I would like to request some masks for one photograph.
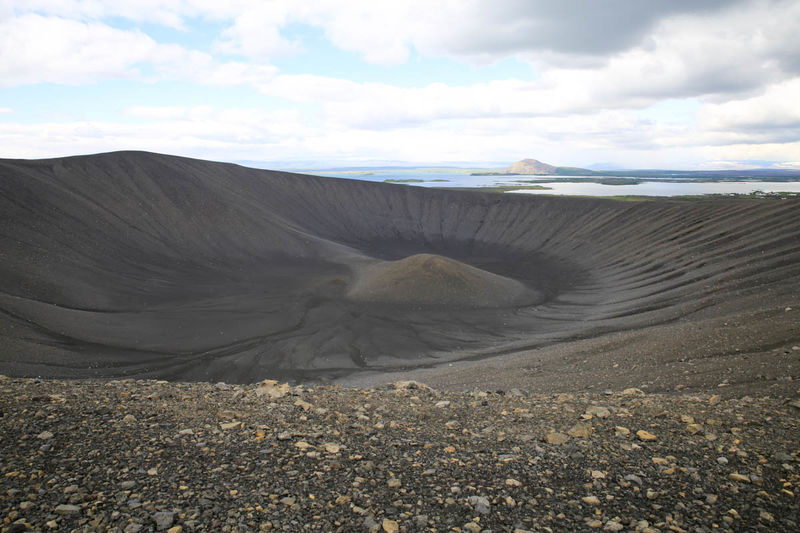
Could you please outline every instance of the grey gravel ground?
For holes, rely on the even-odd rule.
[[[644,394],[639,389],[588,394],[535,395],[513,390],[439,393],[414,382],[400,382],[380,389],[302,388],[268,382],[254,385],[128,381],[48,381],[2,378],[0,382],[0,508],[3,531],[167,531],[171,533],[197,531],[582,531],[797,531],[800,526],[800,431],[798,399]]]

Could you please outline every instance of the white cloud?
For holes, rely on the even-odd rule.
[[[136,76],[135,66],[152,56],[158,45],[149,37],[139,31],[126,31],[115,29],[101,23],[84,23],[65,19],[28,14],[20,17],[0,21],[0,85],[7,86],[45,82],[68,84],[79,84],[93,81],[99,78],[122,78]]]
[[[775,168],[796,170],[800,170],[800,161],[786,161],[788,162],[777,163],[772,166]]]
[[[762,94],[749,98],[734,100],[718,104],[710,104],[703,109],[700,118],[702,124],[706,129],[719,130],[743,129],[770,130],[789,127],[797,129],[800,139],[800,76],[769,86]]]
[[[0,14],[8,16],[19,14],[35,13],[73,19],[83,21],[100,20],[112,17],[118,17],[140,22],[148,22],[176,28],[184,28],[184,18],[200,12],[196,9],[192,5],[197,3],[200,8],[203,2],[188,2],[181,0],[5,0],[4,5]]]
[[[275,57],[299,52],[301,48],[300,43],[290,41],[283,37],[280,30],[287,22],[291,4],[280,2],[262,3],[258,2],[249,6],[236,16],[233,25],[225,29],[215,43],[215,49],[221,53],[242,55],[254,59],[262,61],[271,59]]]
[[[220,63],[209,54],[174,44],[160,44],[147,35],[137,30],[120,30],[99,22],[83,22],[55,17],[45,17],[34,13],[0,21],[0,86],[13,86],[46,82],[69,85],[77,85],[110,79],[134,79],[154,81],[160,79],[181,79],[209,85],[223,85],[258,84],[273,76],[277,69],[269,65],[251,65],[235,62]]]
[[[705,155],[707,159],[738,160],[777,161],[790,161],[797,157],[800,152],[800,141],[784,143],[731,143],[715,146],[698,148],[699,152]]]
[[[320,102],[331,119],[367,128],[388,128],[441,119],[499,116],[529,116],[592,113],[605,109],[641,109],[667,98],[700,98],[707,102],[721,101],[739,95],[752,95],[770,83],[779,83],[792,76],[789,59],[800,49],[800,4],[756,2],[740,8],[699,15],[676,15],[658,22],[645,43],[607,56],[602,65],[589,68],[566,68],[541,65],[542,75],[532,82],[509,79],[458,87],[436,83],[414,88],[403,88],[377,83],[362,83],[313,75],[279,76],[258,86],[262,92],[300,102]],[[404,55],[391,46],[393,58],[402,60]],[[775,17],[776,5],[781,7],[783,16]],[[446,28],[464,24],[459,18]],[[369,39],[368,33],[359,33],[359,38]],[[380,49],[381,41],[375,41],[376,48]]]
[[[167,107],[136,107],[125,109],[125,114],[141,121],[132,123],[96,122],[56,122],[41,124],[0,124],[0,145],[7,157],[40,157],[125,149],[140,149],[214,159],[231,160],[237,159],[286,161],[311,159],[344,163],[358,159],[420,161],[516,160],[524,156],[532,156],[558,164],[588,164],[600,158],[618,142],[627,146],[621,155],[623,161],[633,164],[652,156],[654,150],[661,159],[674,152],[652,144],[647,148],[643,139],[657,136],[630,113],[614,111],[593,116],[565,117],[461,119],[456,127],[449,121],[407,127],[374,131],[323,121],[311,120],[301,111],[266,111],[246,108],[215,109],[207,106]]]
[[[0,107],[0,114],[2,114],[13,113],[13,109],[6,107]]]

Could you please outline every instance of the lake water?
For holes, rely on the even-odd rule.
[[[637,184],[609,185],[588,181],[602,179],[594,176],[471,176],[471,172],[480,172],[486,169],[435,169],[375,169],[366,171],[338,170],[309,170],[301,172],[317,175],[380,182],[391,182],[424,187],[468,187],[472,188],[491,187],[504,187],[507,192],[534,194],[608,196],[636,195],[641,196],[665,196],[723,194],[729,193],[748,194],[756,191],[771,192],[789,192],[800,193],[800,181],[766,181],[754,179],[731,181],[694,181],[690,179],[638,178],[644,180]],[[514,189],[514,185],[525,186],[538,185],[549,188],[532,190]],[[575,179],[588,180],[576,182]]]
[[[749,194],[756,191],[769,192],[795,192],[800,193],[800,182],[733,181],[697,182],[647,181],[638,184],[630,185],[606,185],[598,183],[547,182],[542,184],[552,188],[551,190],[511,190],[507,192],[567,195],[615,196],[668,196],[691,195],[724,194]]]

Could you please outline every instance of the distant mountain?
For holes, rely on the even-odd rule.
[[[535,159],[524,159],[514,163],[505,169],[505,173],[511,174],[528,175],[553,175],[556,171],[557,167],[541,162]]]
[[[559,174],[559,168],[542,162],[538,160],[528,158],[516,162],[504,169],[477,172],[470,174],[475,176],[498,175],[550,175]]]

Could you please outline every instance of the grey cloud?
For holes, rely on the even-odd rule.
[[[731,8],[745,0],[666,0],[650,1],[632,0],[562,1],[540,0],[501,0],[493,3],[484,3],[476,14],[484,31],[476,32],[470,27],[467,34],[456,32],[450,34],[445,45],[452,54],[473,56],[529,52],[537,50],[560,54],[601,56],[627,49],[642,42],[656,23],[670,15],[705,14],[723,8]]]

